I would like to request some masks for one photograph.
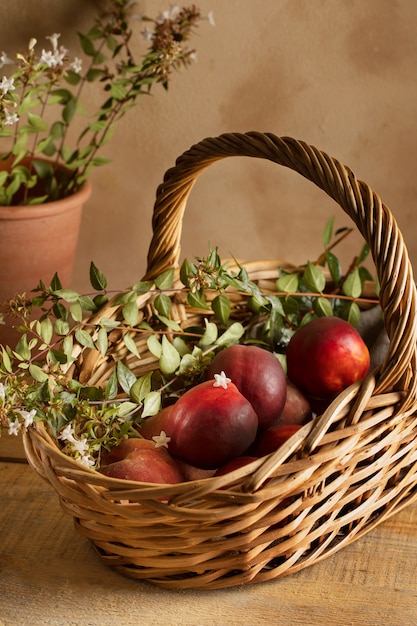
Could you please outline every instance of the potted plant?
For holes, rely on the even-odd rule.
[[[134,3],[129,0],[111,0],[86,34],[79,34],[80,55],[73,56],[61,43],[59,33],[48,36],[48,46],[41,47],[34,38],[30,40],[27,51],[18,53],[14,61],[3,52],[0,58],[0,65],[4,72],[10,67],[13,71],[0,79],[0,227],[1,231],[0,252],[0,303],[3,307],[0,311],[0,341],[9,342],[10,332],[5,323],[7,315],[5,302],[17,293],[23,293],[37,284],[41,278],[48,284],[56,270],[65,286],[69,286],[81,217],[81,211],[91,192],[89,176],[94,167],[106,164],[110,160],[99,154],[110,138],[119,119],[158,83],[167,88],[173,70],[189,66],[196,53],[185,44],[203,17],[196,6],[181,8],[174,6],[154,19],[141,16],[142,32],[147,43],[147,50],[139,61],[134,58],[131,47]],[[95,82],[104,96],[99,110],[89,111],[83,102],[86,86]]]

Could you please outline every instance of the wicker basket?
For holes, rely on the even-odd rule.
[[[376,194],[341,163],[301,141],[253,132],[205,139],[180,156],[175,167],[169,170],[158,190],[153,217],[154,234],[149,248],[147,279],[178,265],[182,220],[187,198],[199,174],[212,163],[229,156],[247,156],[267,159],[294,170],[324,190],[348,214],[370,246],[380,283],[380,301],[390,342],[386,360],[363,381],[342,392],[324,413],[306,425],[278,451],[223,476],[172,485],[158,485],[112,479],[86,468],[64,455],[42,425],[31,426],[25,436],[25,450],[31,466],[54,487],[64,510],[73,517],[76,529],[93,543],[102,560],[125,576],[146,580],[161,587],[213,589],[271,580],[303,569],[338,551],[417,498],[416,329],[416,291],[406,249],[394,217]],[[157,365],[153,356],[147,352],[145,336],[137,345],[143,359],[135,362],[119,337],[114,340],[106,360],[86,349],[82,349],[73,376],[95,385],[106,382],[115,359],[127,359],[137,375]],[[247,263],[249,277],[273,292],[279,261]],[[173,292],[174,316],[185,325],[202,320],[203,312],[188,307],[184,292]],[[245,298],[236,292],[232,317],[248,310]],[[118,317],[121,308],[111,304],[94,317]],[[144,315],[152,303],[152,293],[137,298]]]

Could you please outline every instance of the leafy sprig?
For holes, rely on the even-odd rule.
[[[61,442],[64,452],[89,465],[99,466],[101,449],[111,447],[126,436],[138,436],[138,427],[142,421],[178,399],[188,388],[203,380],[209,363],[218,350],[235,343],[257,343],[279,355],[285,353],[285,346],[294,331],[314,316],[337,315],[356,323],[359,318],[362,287],[372,277],[364,265],[368,250],[364,246],[344,275],[334,254],[333,221],[326,223],[323,237],[324,251],[315,262],[309,262],[293,271],[281,270],[274,285],[262,289],[249,275],[245,266],[235,261],[222,262],[217,249],[210,250],[207,257],[184,261],[180,269],[180,282],[173,270],[167,270],[153,281],[140,281],[124,292],[114,294],[109,291],[106,276],[91,262],[90,270],[91,294],[82,294],[63,288],[56,274],[48,287],[41,282],[29,300],[22,296],[10,303],[11,311],[20,315],[22,335],[16,347],[1,346],[0,427],[14,433],[27,426],[31,419],[45,422],[53,435]],[[76,375],[82,359],[93,359],[93,365],[104,363],[108,377],[104,381]],[[177,319],[176,304],[185,300],[196,314],[182,323]],[[335,231],[335,241],[340,240],[341,232]]]

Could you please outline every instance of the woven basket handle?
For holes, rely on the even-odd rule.
[[[251,132],[246,134],[233,133],[205,139],[195,145],[178,158],[175,166],[166,172],[163,183],[158,187],[152,222],[153,234],[149,249],[146,279],[153,278],[168,268],[178,267],[179,262],[182,221],[187,199],[199,174],[217,160],[233,156],[246,156],[266,159],[290,168],[314,183],[336,201],[351,218],[370,247],[380,284],[380,302],[390,343],[387,357],[379,369],[375,392],[407,390],[408,406],[412,404],[416,396],[416,292],[411,265],[401,233],[391,212],[367,184],[358,180],[350,169],[332,157],[301,141],[286,137],[280,138],[268,133]]]

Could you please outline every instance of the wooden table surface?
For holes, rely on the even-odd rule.
[[[417,503],[408,507],[369,533],[363,538],[322,562],[294,575],[271,582],[217,591],[167,591],[143,582],[126,579],[103,564],[88,541],[74,530],[71,518],[62,512],[55,492],[23,461],[19,444],[6,439],[0,442],[0,626],[30,626],[34,625],[73,626],[239,626],[275,625],[296,626],[408,626],[417,625]]]

